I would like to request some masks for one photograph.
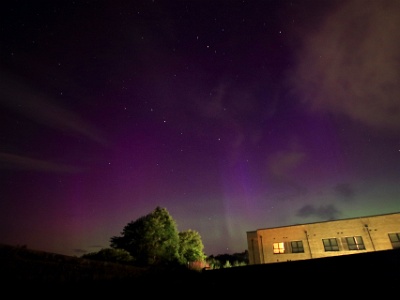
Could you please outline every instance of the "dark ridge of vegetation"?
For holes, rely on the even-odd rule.
[[[225,254],[211,255],[206,258],[207,263],[209,264],[209,268],[207,269],[214,269],[227,268],[241,266],[245,266],[249,264],[248,253],[247,249],[245,251],[241,253]]]
[[[34,294],[50,296],[63,290],[63,296],[71,296],[82,295],[83,291],[88,296],[96,295],[101,296],[122,293],[129,289],[135,294],[143,291],[147,291],[153,294],[172,286],[185,286],[190,285],[194,282],[200,283],[200,272],[191,270],[178,265],[170,266],[161,265],[157,266],[139,267],[120,263],[100,261],[38,251],[16,246],[0,245],[0,281],[4,291],[8,291],[15,295],[19,294],[25,296]]]
[[[196,271],[178,266],[151,266],[143,268],[118,263],[104,262],[37,251],[19,247],[0,245],[0,268],[3,291],[12,291],[14,296],[19,293],[31,296],[35,294],[43,296],[44,291],[49,297],[55,293],[71,297],[78,295],[97,296],[114,296],[129,293],[138,297],[141,293],[149,297],[170,294],[184,297],[187,293],[207,297],[207,295],[235,296],[239,293],[246,291],[246,296],[259,295],[259,290],[274,293],[278,291],[287,296],[323,288],[336,290],[340,289],[351,288],[349,293],[368,296],[373,290],[383,296],[397,286],[399,278],[400,256],[400,249],[380,251],[316,259],[234,267]],[[363,287],[354,288],[361,283]]]
[[[17,247],[2,245],[0,247],[1,278],[10,281],[27,281],[49,283],[76,282],[85,282],[101,280],[136,278],[148,271],[147,269],[113,262],[99,261],[33,250],[22,247]]]

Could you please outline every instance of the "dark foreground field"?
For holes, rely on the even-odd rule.
[[[0,267],[2,291],[13,295],[34,296],[62,298],[89,297],[99,296],[104,297],[124,297],[132,295],[128,298],[170,296],[180,299],[188,298],[243,297],[262,295],[273,297],[310,297],[310,299],[352,296],[369,296],[379,292],[379,298],[398,294],[400,283],[400,249],[327,258],[260,265],[245,266],[214,270],[193,271],[183,268],[179,269],[141,268],[111,263],[98,262],[80,258],[35,251],[17,247],[0,246]]]

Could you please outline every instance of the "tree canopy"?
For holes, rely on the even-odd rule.
[[[206,256],[203,251],[204,247],[199,233],[196,231],[190,229],[186,231],[179,232],[179,248],[180,258],[183,263],[186,263],[196,261],[201,261],[205,260]]]
[[[176,223],[165,208],[157,207],[153,212],[134,221],[129,222],[124,228],[121,237],[117,237],[115,236],[111,238],[111,248],[117,248],[124,249],[128,251],[134,259],[135,263],[141,265],[151,265],[163,262],[171,262],[178,261],[179,256],[178,252],[179,240],[178,232]]]
[[[188,230],[180,233],[177,228],[177,224],[166,209],[158,206],[150,213],[134,221],[129,222],[123,229],[122,236],[113,236],[110,240],[110,247],[117,249],[125,249],[133,258],[135,265],[152,265],[164,263],[174,263],[185,264],[192,261],[200,260],[204,260],[206,256],[203,252],[204,247],[199,233],[193,230]]]

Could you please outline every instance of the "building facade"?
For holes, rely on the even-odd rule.
[[[280,227],[260,229],[247,232],[247,237],[249,260],[249,264],[261,264],[300,260],[343,255],[353,254],[400,248],[400,213],[387,214],[353,218],[312,223]]]

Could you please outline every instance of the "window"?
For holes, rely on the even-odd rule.
[[[324,239],[322,240],[324,247],[325,251],[339,251],[339,248],[338,243],[336,238],[330,238],[328,239]]]
[[[349,250],[365,250],[365,246],[363,242],[363,240],[361,236],[357,236],[353,237],[346,237],[346,240],[348,247]]]
[[[291,241],[291,245],[292,253],[304,253],[304,251],[303,242],[301,241]]]
[[[391,242],[393,249],[395,249],[400,248],[400,233],[389,233],[389,238]]]
[[[276,254],[280,254],[285,253],[285,247],[283,242],[279,242],[281,243],[273,243],[273,253]]]

